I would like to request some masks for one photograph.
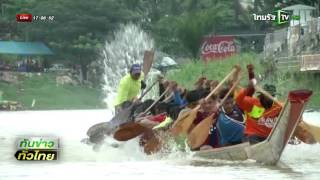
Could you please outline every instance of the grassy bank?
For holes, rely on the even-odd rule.
[[[19,84],[11,84],[0,82],[0,90],[3,91],[3,100],[17,101],[23,104],[24,108],[27,109],[45,110],[52,109],[84,109],[101,108],[103,107],[102,103],[101,90],[97,89],[80,86],[65,85],[61,86],[56,86],[55,75],[51,74],[43,74],[40,76],[33,74],[33,77],[19,77]],[[34,98],[35,99],[35,103],[34,107],[30,107]]]
[[[280,94],[278,99],[285,100],[286,97],[289,90],[304,88],[309,89],[313,91],[313,95],[308,105],[309,108],[313,108],[320,109],[320,74],[301,72],[292,68],[291,70],[280,69],[267,63],[260,63],[259,57],[255,54],[243,54],[231,57],[222,61],[217,61],[206,64],[200,61],[188,63],[181,65],[180,69],[168,72],[167,79],[174,80],[191,90],[195,81],[202,75],[215,80],[222,80],[225,75],[229,73],[235,64],[239,64],[245,72],[246,70],[246,64],[254,64],[256,75],[261,75],[259,82],[260,84],[271,83],[277,86],[277,89]],[[70,85],[56,86],[55,75],[53,74],[43,74],[40,76],[34,75],[31,77],[19,77],[19,84],[11,84],[0,82],[0,91],[3,91],[3,100],[17,101],[22,103],[25,109],[45,110],[52,109],[83,109],[104,108],[102,93],[100,89],[90,88],[82,86],[74,86]],[[240,84],[245,87],[248,82],[247,73],[243,73],[243,78]],[[34,107],[30,107],[34,98],[36,101]],[[271,71],[271,72],[266,75],[266,71]]]
[[[320,109],[320,74],[298,72],[300,71],[293,69],[289,70],[279,69],[275,66],[272,66],[271,63],[260,63],[259,57],[255,54],[242,54],[240,55],[234,56],[221,61],[216,61],[205,64],[200,60],[195,63],[189,63],[181,65],[181,69],[169,72],[167,75],[167,78],[176,81],[189,89],[193,87],[194,83],[199,77],[203,75],[210,79],[217,80],[222,80],[232,69],[235,64],[239,64],[246,73],[246,65],[252,63],[255,67],[256,76],[260,75],[261,78],[258,78],[259,84],[270,83],[274,84],[280,94],[278,98],[279,99],[284,101],[287,96],[288,91],[295,89],[305,88],[309,89],[313,91],[313,95],[308,105],[309,108],[315,108]],[[245,87],[248,82],[248,76],[245,72],[243,78],[240,84]]]

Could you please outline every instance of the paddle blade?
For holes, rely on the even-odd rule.
[[[129,121],[130,120],[130,116],[132,109],[133,106],[128,107],[128,108],[121,111],[113,117],[110,121],[106,122],[102,122],[94,125],[89,128],[87,132],[87,136],[88,135],[91,142],[96,143],[102,142],[106,134],[108,136],[114,133],[115,131],[119,126],[120,125],[125,123]]]
[[[209,131],[214,119],[212,114],[200,122],[191,132],[188,136],[188,145],[192,148],[190,149],[195,149],[201,146],[206,140],[209,134]]]
[[[102,143],[105,137],[105,135],[111,135],[113,132],[114,130],[111,125],[110,127],[110,122],[103,122],[99,123],[94,125],[95,126],[90,127],[88,131],[87,132],[88,138],[89,136],[89,140],[91,143],[95,143],[97,144]]]
[[[293,133],[292,137],[296,137],[297,138],[301,141],[307,144],[312,144],[316,143],[316,141],[313,137],[313,136],[306,128],[304,124],[300,123],[295,129],[294,134]]]
[[[143,126],[138,123],[133,122],[129,122],[129,123],[124,124],[120,126],[118,130],[114,133],[114,139],[118,140],[119,141],[126,141],[134,138],[140,135],[149,129]]]
[[[152,154],[153,154],[161,150],[162,146],[161,140],[159,139],[155,133],[152,133],[151,137],[148,139],[144,145],[144,152],[149,155]]]
[[[191,126],[197,115],[197,114],[199,107],[198,107],[187,113],[186,114],[183,118],[177,120],[177,121],[173,126],[171,129],[171,132],[173,136],[177,136],[181,134],[187,134]]]
[[[87,134],[89,137],[97,133],[98,132],[102,131],[102,130],[108,126],[108,122],[103,122],[96,124],[92,126],[88,129]]]
[[[310,144],[316,143],[316,142],[320,143],[320,127],[313,125],[306,123],[308,122],[302,121],[297,127],[295,131],[295,134],[297,138],[305,143]]]
[[[143,72],[145,76],[146,77],[150,70],[153,62],[154,56],[154,51],[150,51],[146,50],[144,54],[143,63]]]
[[[112,124],[112,126],[118,127],[120,125],[126,123],[130,120],[131,112],[132,114],[133,105],[132,105],[127,108],[122,110],[117,114],[110,120],[110,124]]]
[[[306,123],[307,128],[308,130],[313,136],[318,143],[320,143],[320,127],[318,126],[313,125],[309,124]]]

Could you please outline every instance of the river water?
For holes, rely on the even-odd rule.
[[[197,159],[193,158],[191,153],[184,154],[176,152],[162,157],[158,155],[148,156],[144,155],[138,146],[137,140],[133,140],[125,143],[120,144],[119,149],[108,145],[114,143],[110,138],[99,150],[94,151],[91,146],[79,142],[86,137],[87,128],[96,123],[104,121],[112,116],[110,111],[106,110],[78,110],[76,111],[32,111],[10,112],[0,112],[0,180],[15,179],[19,180],[52,179],[90,179],[94,180],[99,179],[146,179],[155,178],[159,179],[168,178],[172,179],[176,178],[185,179],[207,178],[214,179],[259,179],[263,178],[268,179],[320,179],[320,144],[310,145],[304,144],[287,146],[277,166],[265,166],[250,160],[239,162]],[[61,147],[58,161],[44,162],[25,162],[17,161],[14,156],[16,149],[15,141],[17,137],[30,136],[55,136],[60,138]],[[309,112],[304,114],[304,118],[310,123],[320,125],[320,112]]]

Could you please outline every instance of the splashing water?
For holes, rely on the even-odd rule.
[[[125,75],[132,64],[136,63],[141,64],[143,63],[144,51],[147,50],[153,49],[154,45],[154,40],[150,36],[137,26],[133,24],[129,24],[127,25],[121,25],[119,30],[114,33],[114,40],[110,42],[106,41],[105,46],[102,53],[102,58],[104,65],[105,73],[104,78],[105,82],[104,89],[106,93],[106,97],[105,101],[109,108],[111,107],[116,94],[115,92],[118,84],[121,78]]]

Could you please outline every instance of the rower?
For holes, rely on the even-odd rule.
[[[219,146],[225,146],[239,144],[241,143],[244,136],[244,128],[245,128],[243,120],[243,115],[241,111],[235,103],[233,95],[233,93],[231,93],[226,99],[223,104],[222,103],[221,109],[217,118],[216,129],[218,129],[218,138]],[[227,92],[222,91],[222,93],[220,93],[220,99],[223,99],[229,90],[227,88],[226,90]]]
[[[185,113],[189,112],[199,104],[199,100],[202,98],[202,94],[198,91],[197,90],[194,90],[187,92],[186,97],[186,106],[180,111],[177,119],[179,119],[184,116]]]
[[[200,150],[204,150],[208,149],[221,147],[225,146],[238,144],[242,142],[243,135],[244,131],[244,126],[242,117],[242,113],[239,109],[234,102],[233,93],[226,97],[226,99],[222,105],[220,110],[218,112],[217,118],[211,126],[210,130],[209,135],[206,141],[200,148]],[[220,92],[220,99],[223,99],[227,93],[228,93],[229,89],[225,89]]]
[[[249,83],[248,87],[245,89],[241,89],[236,98],[236,102],[239,107],[244,111],[246,118],[245,136],[244,141],[248,141],[253,144],[260,142],[266,139],[269,135],[275,123],[277,118],[281,112],[282,106],[274,102],[269,98],[262,94],[258,95],[258,98],[252,97],[255,91],[254,87],[256,83],[256,79],[252,78]],[[263,88],[266,91],[274,97],[276,94],[276,87],[273,85],[265,84]],[[249,73],[253,71],[253,67],[249,66],[248,68],[250,72]]]
[[[199,110],[193,123],[193,126],[190,128],[191,130],[198,124],[213,113],[218,112],[219,103],[219,99],[218,96],[214,95],[213,95],[207,100],[204,99],[200,100],[200,110]],[[219,147],[218,134],[218,130],[214,127],[216,127],[216,120],[214,120],[208,137],[204,144],[200,147],[201,151],[202,149],[206,149],[214,147],[214,148]],[[195,149],[193,150],[198,150],[196,149]]]
[[[178,117],[180,111],[185,107],[187,102],[186,101],[184,92],[182,88],[178,87],[178,84],[175,82],[173,82],[172,84],[173,98],[173,102],[172,100],[169,104],[169,113],[170,113],[172,118],[175,119]]]
[[[208,89],[206,87],[207,78],[203,76],[204,77],[200,77],[196,82],[194,85],[195,86],[194,90],[196,90],[202,94],[202,97],[205,97],[208,93]]]
[[[129,73],[123,77],[120,81],[119,87],[118,88],[118,92],[115,103],[114,102],[115,108],[115,113],[117,114],[129,104],[134,103],[138,103],[138,96],[140,92],[140,90],[145,88],[146,86],[145,82],[143,81],[144,77],[144,75],[139,64],[133,64],[130,69],[130,73]]]
[[[243,113],[236,103],[235,102],[234,97],[234,93],[232,93],[232,94],[228,96],[223,104],[221,109],[225,115],[226,115],[231,118],[242,123],[244,123],[244,118]],[[220,99],[223,99],[226,94],[227,94],[229,90],[227,87],[220,92]]]

